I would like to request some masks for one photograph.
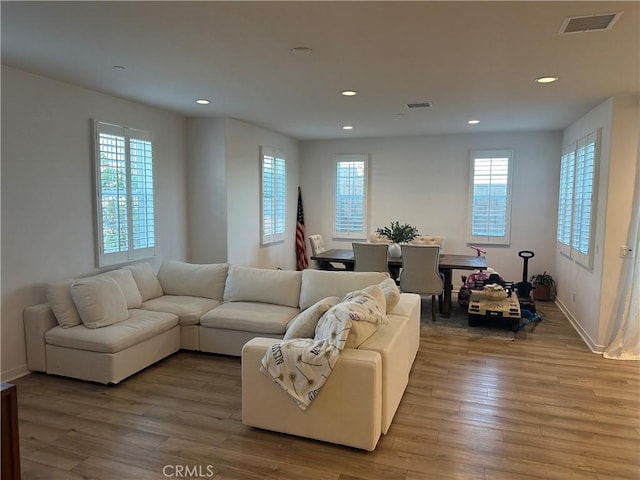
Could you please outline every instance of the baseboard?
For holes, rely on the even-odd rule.
[[[580,336],[590,350],[594,353],[599,354],[603,354],[607,346],[598,345],[593,341],[589,335],[583,328],[577,320],[571,313],[565,305],[556,297],[555,302],[554,302],[562,312],[576,331]]]
[[[26,364],[9,370],[3,371],[0,373],[0,377],[3,382],[10,382],[16,379],[24,376],[30,373],[28,369]]]

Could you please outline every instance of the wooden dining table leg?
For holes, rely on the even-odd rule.
[[[452,294],[453,287],[452,280],[452,269],[441,269],[440,270],[444,277],[443,302],[443,306],[441,314],[442,317],[450,317]]]

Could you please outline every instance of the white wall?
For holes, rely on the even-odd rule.
[[[634,177],[637,166],[638,132],[638,97],[628,97],[610,98],[576,121],[563,132],[563,145],[568,145],[598,128],[602,129],[594,243],[594,262],[591,270],[582,267],[566,256],[558,252],[556,256],[558,291],[558,302],[587,344],[594,352],[603,352],[618,323],[614,313],[621,273],[624,260],[619,257],[619,246],[626,244],[630,219]]]
[[[338,153],[369,153],[371,178],[370,191],[370,232],[395,220],[416,225],[421,234],[446,235],[445,253],[474,254],[467,246],[468,200],[470,164],[470,149],[514,149],[512,236],[510,247],[486,247],[488,264],[500,272],[508,280],[521,281],[523,261],[516,254],[521,250],[533,250],[536,255],[529,263],[529,275],[546,271],[554,275],[555,243],[561,138],[560,132],[530,132],[524,133],[470,134],[327,141],[306,141],[301,143],[301,183],[305,205],[306,234],[322,233],[328,248],[350,247],[349,242],[332,241],[334,155]],[[461,271],[454,275],[454,284],[459,285]]]
[[[607,346],[614,338],[620,323],[619,312],[617,304],[622,284],[622,273],[631,261],[630,257],[623,260],[619,255],[620,247],[632,245],[631,221],[633,206],[636,171],[639,167],[638,162],[638,150],[640,142],[640,96],[617,96],[613,100],[610,161],[603,260],[602,286],[598,343]]]
[[[298,142],[288,137],[242,121],[233,119],[226,119],[226,168],[227,202],[227,241],[228,261],[234,264],[265,268],[278,268],[295,270],[295,237],[297,202],[297,189],[299,178]],[[287,200],[286,237],[284,242],[263,247],[260,246],[260,173],[259,150],[260,146],[270,147],[284,152],[286,160],[287,190]]]
[[[190,251],[189,260],[194,263],[220,263],[227,261],[227,215],[226,182],[225,119],[189,118],[188,123],[189,201],[190,235]]]
[[[154,158],[156,178],[158,258],[186,259],[187,252],[186,135],[186,120],[182,117],[153,108],[2,66],[2,233],[2,259],[1,376],[4,381],[26,372],[22,314],[24,307],[45,301],[44,286],[46,282],[96,273],[92,181],[92,159],[90,119],[94,118],[152,131],[154,139]]]

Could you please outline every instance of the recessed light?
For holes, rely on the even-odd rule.
[[[206,99],[199,99],[195,100],[195,103],[201,105],[206,105],[210,104],[210,100]]]
[[[312,53],[312,49],[307,47],[295,47],[291,49],[291,53],[295,55],[307,55],[311,53]]]
[[[469,120],[467,123],[471,125],[479,124],[481,122],[478,120]]]
[[[340,93],[344,96],[353,96],[357,95],[358,92],[354,90],[345,90]]]
[[[346,125],[342,127],[344,131],[345,130],[352,130],[353,128],[353,126],[347,125]]]
[[[535,82],[543,84],[552,83],[558,80],[558,77],[548,76],[544,76],[536,79]]]

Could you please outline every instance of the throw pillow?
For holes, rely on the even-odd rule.
[[[346,295],[342,302],[333,307],[317,322],[315,340],[328,338],[332,331],[332,327],[337,320],[344,320],[348,317],[352,321],[351,328],[344,347],[349,348],[357,348],[374,334],[380,324],[387,324],[388,320],[385,314],[384,298],[379,287],[375,285],[368,291],[355,291]]]
[[[149,262],[123,267],[131,271],[136,283],[143,302],[155,298],[162,296],[164,293],[161,285]]]
[[[121,268],[101,274],[103,276],[113,279],[121,289],[126,299],[127,308],[130,309],[140,308],[142,303],[142,297],[132,273],[130,269]]]
[[[372,296],[380,305],[382,312],[386,313],[386,309],[387,305],[386,300],[384,293],[379,285],[372,285],[363,289],[362,291]],[[386,316],[383,317],[386,319]]]
[[[113,279],[105,276],[97,276],[90,278],[77,280],[71,287],[71,296],[74,302],[83,323],[87,328],[97,328],[107,326],[128,319],[128,314],[126,300],[124,295],[121,289]]]
[[[353,305],[356,310],[355,312],[359,318],[351,317],[355,321],[365,321],[378,324],[388,324],[388,319],[386,315],[386,300],[379,285],[372,285],[364,289],[348,293],[341,302]]]
[[[45,290],[45,295],[57,320],[61,328],[68,328],[82,324],[81,319],[71,296],[71,286],[77,280],[73,279],[69,279],[63,281],[48,283]]]
[[[328,297],[319,301],[310,307],[304,310],[290,321],[287,327],[283,340],[298,338],[313,338],[315,333],[317,323],[320,318],[332,307],[340,302],[339,297]]]
[[[399,302],[400,298],[400,291],[397,285],[393,279],[389,278],[382,281],[379,285],[383,293],[386,300],[386,308],[387,312],[395,306]]]

